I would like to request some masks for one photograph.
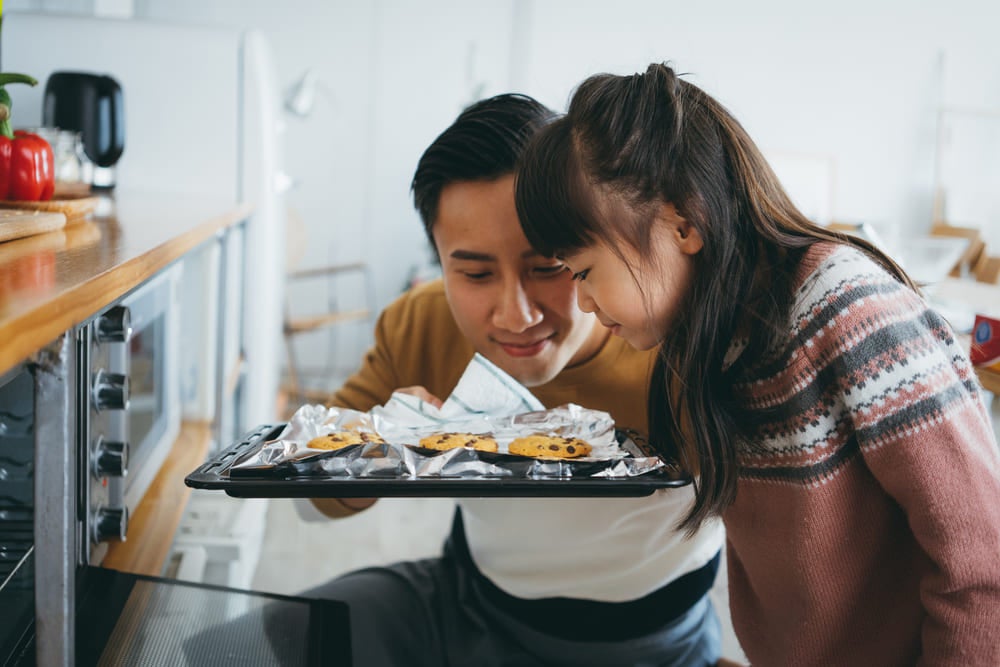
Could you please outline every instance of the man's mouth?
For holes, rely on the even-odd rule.
[[[540,353],[549,345],[550,341],[555,337],[554,333],[546,337],[524,342],[507,342],[498,340],[494,340],[509,356],[522,358],[535,356]]]

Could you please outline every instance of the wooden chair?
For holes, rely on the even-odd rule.
[[[305,381],[306,369],[296,351],[295,339],[311,333],[328,329],[331,340],[331,348],[338,327],[346,323],[366,321],[374,324],[375,304],[374,283],[370,266],[365,262],[351,262],[288,271],[286,275],[286,294],[283,330],[287,361],[286,379],[281,386],[287,406],[293,409],[303,402],[326,403],[333,387],[310,388]],[[289,267],[297,264],[304,246],[304,227],[294,210],[290,210]],[[325,288],[326,299],[312,298],[302,314],[293,314],[291,294],[298,285],[306,282],[321,283],[309,294],[321,294]],[[341,307],[339,297],[343,292],[337,284],[352,276],[351,288],[361,282],[360,299],[354,298],[351,307]],[[331,378],[335,376],[335,354],[328,354],[323,366],[311,369],[320,377]]]

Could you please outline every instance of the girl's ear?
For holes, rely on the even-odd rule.
[[[662,219],[669,226],[673,238],[678,248],[683,254],[692,255],[697,254],[703,247],[703,240],[698,230],[685,219],[679,215],[672,204],[664,204],[661,213]]]

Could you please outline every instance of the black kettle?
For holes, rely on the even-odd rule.
[[[56,71],[48,77],[43,97],[42,124],[47,127],[54,127],[80,133],[84,154],[94,166],[92,184],[96,188],[113,188],[115,183],[114,167],[124,151],[124,135],[125,127],[123,94],[120,84],[111,76],[84,72]]]

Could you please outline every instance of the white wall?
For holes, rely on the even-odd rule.
[[[930,225],[937,114],[942,105],[1000,109],[1000,50],[991,32],[1000,17],[1000,3],[974,0],[918,5],[904,0],[848,0],[825,4],[775,0],[751,3],[621,0],[613,5],[552,0],[532,3],[529,64],[516,86],[540,94],[551,104],[564,105],[574,84],[597,70],[628,74],[653,61],[668,60],[729,107],[769,156],[803,156],[805,166],[824,161],[832,168],[831,218],[923,231]]]
[[[299,184],[288,198],[306,224],[308,242],[300,267],[365,258],[376,267],[379,307],[394,298],[412,266],[426,259],[423,231],[409,201],[409,181],[421,151],[473,97],[511,90],[526,92],[562,110],[574,85],[593,72],[632,73],[655,61],[669,61],[729,107],[771,158],[802,205],[819,217],[874,223],[892,232],[923,233],[931,221],[938,115],[941,106],[1000,110],[1000,42],[992,38],[1000,18],[1000,4],[992,0],[954,0],[948,3],[915,3],[904,0],[842,0],[836,3],[805,3],[787,0],[693,2],[676,0],[503,0],[496,2],[377,0],[365,3],[292,0],[276,3],[265,0],[134,0],[136,17],[260,27],[274,46],[281,86],[288,87],[310,66],[328,86],[309,119],[288,118],[286,165]],[[965,223],[999,225],[1000,207],[991,177],[1000,173],[999,119],[971,122],[949,120],[943,162],[954,189],[949,202]],[[309,301],[309,292],[292,297]]]
[[[514,0],[474,3],[451,0],[383,0],[371,3],[325,2],[313,0],[221,2],[137,0],[136,13],[166,19],[260,25],[272,40],[286,87],[309,65],[330,86],[310,119],[288,119],[287,165],[300,184],[289,198],[304,218],[310,240],[302,265],[367,257],[377,268],[379,306],[388,302],[398,291],[411,265],[425,259],[422,231],[408,196],[409,179],[421,151],[472,97],[513,89],[532,94],[556,108],[563,109],[574,85],[598,70],[625,73],[642,70],[648,62],[668,60],[728,106],[777,165],[807,207],[813,180],[829,191],[821,215],[919,233],[931,222],[938,112],[941,106],[1000,109],[1000,51],[992,32],[1000,19],[1000,4],[986,0],[959,0],[949,3],[916,3],[905,0],[849,0],[821,4],[784,0],[693,2],[674,0]],[[982,134],[953,138],[982,150]],[[999,152],[986,150],[973,173],[982,172],[982,161]],[[946,164],[963,161],[948,152]],[[960,167],[949,167],[952,181]]]

